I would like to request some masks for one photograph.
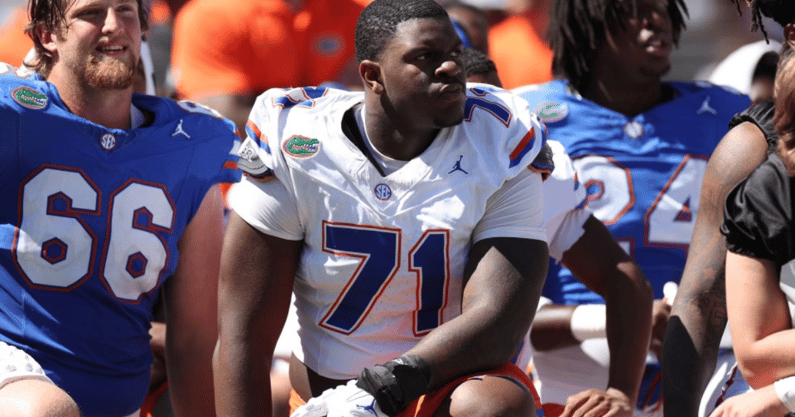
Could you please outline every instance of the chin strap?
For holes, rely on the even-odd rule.
[[[395,416],[407,407],[409,403],[427,392],[430,376],[430,369],[422,358],[412,355],[403,355],[386,363],[386,364],[364,369],[355,385],[373,395],[382,411],[391,417]]]

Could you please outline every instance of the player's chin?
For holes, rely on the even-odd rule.
[[[464,119],[463,112],[459,115],[443,115],[434,119],[434,123],[437,127],[442,128],[450,127],[455,126],[463,122]]]
[[[464,118],[464,105],[452,105],[439,112],[434,119],[435,125],[442,128],[447,127],[451,127],[459,124],[463,122]]]
[[[657,58],[652,60],[644,66],[643,70],[647,75],[657,77],[662,77],[668,73],[671,69],[671,65],[670,60],[661,58]]]
[[[122,61],[106,62],[91,67],[87,73],[89,84],[97,88],[110,89],[126,89],[133,85],[136,70],[134,66]]]

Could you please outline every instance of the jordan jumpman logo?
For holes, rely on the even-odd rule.
[[[177,135],[180,134],[184,135],[186,138],[190,139],[191,137],[188,133],[184,131],[183,126],[183,120],[181,119],[178,124],[174,132],[172,133],[172,137]]]
[[[463,155],[460,155],[459,159],[456,161],[454,165],[452,170],[447,173],[451,174],[456,171],[460,171],[467,175],[469,174],[468,172],[463,169],[462,170],[461,164],[462,158],[463,160]]]

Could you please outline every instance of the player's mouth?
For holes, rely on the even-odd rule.
[[[465,100],[466,94],[466,89],[465,84],[457,80],[443,85],[439,92],[438,96],[441,101],[450,103]]]
[[[658,34],[650,37],[647,41],[643,43],[643,47],[646,52],[650,54],[658,56],[665,57],[669,56],[672,52],[673,48],[673,43],[672,39],[668,36],[663,34]]]
[[[115,56],[120,56],[126,53],[128,49],[127,46],[121,44],[115,43],[107,43],[109,44],[104,44],[97,47],[96,50],[101,53],[106,55]]]

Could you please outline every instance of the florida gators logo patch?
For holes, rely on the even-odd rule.
[[[291,156],[298,158],[308,158],[317,154],[320,148],[320,140],[313,138],[308,138],[303,136],[295,135],[284,142],[283,147],[284,151]]]
[[[538,104],[534,111],[544,123],[553,123],[561,120],[569,114],[568,107],[565,103],[560,103],[549,101]]]
[[[24,107],[36,110],[42,109],[47,105],[48,99],[46,95],[28,87],[22,86],[12,91],[12,96],[15,101]]]

